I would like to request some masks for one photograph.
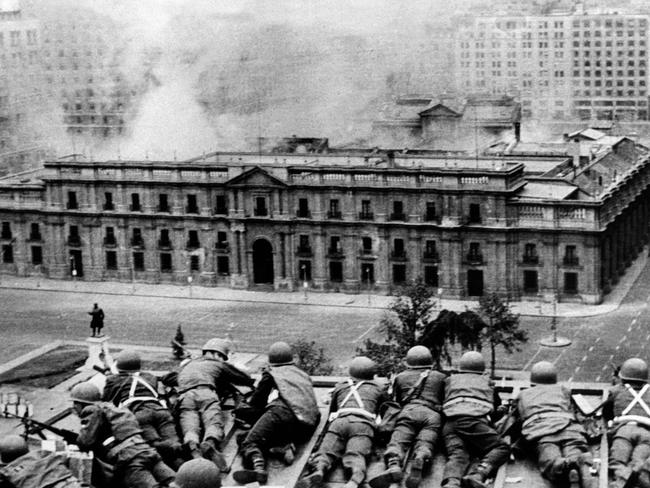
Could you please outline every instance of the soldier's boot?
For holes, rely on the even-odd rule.
[[[626,466],[621,467],[617,467],[609,471],[613,471],[612,476],[613,481],[611,484],[611,488],[632,488],[637,485],[638,475],[632,469]]]
[[[227,471],[228,465],[223,455],[218,448],[218,443],[215,439],[211,438],[206,438],[200,445],[200,450],[204,458],[205,458],[211,461],[223,472]]]
[[[650,488],[650,473],[647,469],[643,468],[639,471],[638,470],[637,486],[640,488]]]
[[[461,484],[463,488],[487,488],[487,484],[485,482],[491,472],[492,468],[489,464],[485,463],[481,463],[467,475],[461,479]]]
[[[302,478],[296,483],[295,488],[319,488],[323,485],[323,481],[325,477],[325,472],[327,468],[326,464],[321,462],[317,462],[314,466],[313,471],[308,475]]]
[[[290,465],[294,462],[295,458],[296,447],[292,442],[284,446],[279,446],[273,447],[268,450],[270,455],[278,458],[283,461],[286,466]]]
[[[422,480],[423,472],[430,461],[424,457],[416,455],[411,464],[411,469],[408,477],[405,482],[406,488],[418,488],[418,487]]]
[[[386,457],[386,463],[387,469],[381,473],[369,480],[368,483],[372,488],[388,488],[393,483],[400,483],[403,477],[403,473],[400,465],[400,461],[397,455],[391,455]]]
[[[242,469],[233,473],[233,479],[240,484],[247,484],[255,482],[259,483],[261,485],[266,485],[268,478],[268,473],[266,470],[266,464],[264,458],[259,455],[252,455],[251,461],[252,469]]]
[[[193,459],[202,459],[203,455],[200,448],[199,447],[198,443],[194,441],[189,441],[186,443],[186,447],[189,454]]]
[[[578,471],[579,470],[573,467],[569,469],[568,474],[569,488],[581,488],[580,485],[580,476]]]
[[[365,474],[361,471],[357,469],[351,468],[350,470],[349,468],[350,476],[349,480],[345,483],[344,488],[358,488],[364,480]],[[345,471],[348,471],[348,469],[344,468]]]
[[[461,482],[460,478],[447,478],[442,481],[441,488],[461,488]]]

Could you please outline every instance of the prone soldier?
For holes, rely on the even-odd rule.
[[[156,450],[144,441],[141,435],[141,430],[133,413],[129,409],[116,407],[111,403],[100,401],[101,393],[95,385],[87,382],[74,386],[70,392],[74,410],[80,418],[82,426],[77,439],[78,446],[83,450],[91,450],[100,461],[114,466],[118,480],[127,488],[150,488],[167,485],[174,480],[175,472],[163,462]]]
[[[254,382],[250,376],[227,362],[229,354],[229,341],[213,337],[202,348],[202,357],[190,360],[178,373],[179,405],[179,421],[185,444],[194,458],[205,457],[211,460],[222,470],[226,470],[227,466],[224,458],[220,451],[220,445],[224,438],[224,428],[219,393],[232,385],[253,386]]]
[[[298,481],[296,488],[316,487],[321,485],[325,476],[336,460],[342,457],[342,465],[349,479],[344,488],[357,488],[364,480],[367,468],[367,458],[371,452],[375,431],[378,408],[388,397],[385,386],[374,380],[376,365],[372,360],[364,356],[358,356],[353,359],[349,367],[349,378],[335,386],[331,399],[329,423],[321,444],[311,461],[312,473]]]
[[[570,389],[557,383],[557,370],[551,362],[541,361],[532,366],[530,379],[532,386],[520,392],[516,402],[516,415],[521,423],[521,431],[525,440],[536,447],[539,468],[543,476],[553,482],[568,483],[573,488],[589,488],[593,483],[589,467],[593,462],[589,449],[584,428],[578,422],[572,409]]]
[[[405,484],[407,488],[417,488],[421,481],[423,471],[429,468],[433,457],[434,447],[437,441],[442,423],[441,414],[444,389],[445,374],[432,370],[433,360],[431,353],[425,346],[415,346],[408,351],[406,357],[407,369],[394,378],[392,389],[393,398],[401,405],[402,409],[396,420],[396,424],[384,456],[387,470],[368,482],[374,488],[387,488],[392,483],[399,483],[403,478],[402,465],[406,454],[412,445],[413,459],[410,472]]]
[[[610,433],[613,437],[609,455],[609,469],[614,477],[614,486],[618,488],[637,486],[644,488],[650,488],[650,386],[648,382],[648,364],[640,358],[630,358],[623,363],[618,373],[621,383],[611,389],[602,409],[603,417],[610,421],[611,427]]]
[[[133,412],[142,430],[142,437],[157,450],[165,462],[174,469],[178,469],[183,462],[181,455],[181,444],[176,431],[176,426],[172,415],[164,401],[159,397],[157,385],[158,381],[155,376],[141,371],[141,358],[139,354],[133,351],[122,351],[117,358],[116,363],[118,374],[107,376],[106,383],[103,394],[103,400],[108,401],[119,407],[125,407]]]
[[[268,356],[270,368],[265,370],[249,402],[253,409],[263,412],[246,436],[242,445],[242,454],[245,466],[252,468],[234,472],[233,477],[239,484],[246,484],[256,481],[264,485],[267,481],[265,456],[272,447],[284,446],[284,460],[289,464],[293,459],[295,448],[294,442],[301,442],[307,439],[314,431],[320,419],[320,415],[311,379],[308,375],[294,364],[291,348],[286,342],[276,342],[270,346]]]
[[[445,381],[445,394],[443,406],[443,412],[446,418],[443,428],[443,436],[448,458],[443,472],[443,488],[458,488],[461,484],[467,488],[485,488],[485,481],[492,476],[496,469],[509,458],[509,446],[497,433],[490,419],[499,403],[493,387],[488,378],[484,376],[485,366],[484,357],[478,352],[473,351],[462,354],[459,365],[459,372],[451,375]],[[475,455],[481,460],[466,476],[465,473],[470,463],[470,455]]]

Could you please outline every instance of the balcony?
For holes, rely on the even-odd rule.
[[[141,238],[132,238],[130,242],[132,248],[144,248],[144,240]]]
[[[465,225],[481,224],[482,220],[480,216],[466,216],[464,221]]]
[[[216,216],[217,215],[227,215],[228,213],[228,208],[226,207],[216,207],[214,212]]]
[[[439,223],[440,221],[440,217],[434,212],[427,212],[426,214],[425,212],[424,220],[427,222],[434,222]]]
[[[135,205],[131,204],[129,207],[129,210],[132,212],[141,212],[141,210],[142,210],[140,205]]]
[[[158,240],[158,248],[162,250],[168,250],[172,249],[172,244],[170,240],[168,239],[166,240]]]
[[[360,212],[359,215],[359,220],[374,220],[374,214],[371,212]]]
[[[29,241],[38,242],[42,241],[42,235],[39,233],[33,233],[29,235]]]
[[[103,241],[105,247],[115,247],[117,246],[117,242],[115,238],[116,237],[105,237]]]
[[[373,249],[371,248],[361,248],[360,250],[360,254],[363,256],[369,256],[373,255]]]
[[[72,235],[68,236],[67,241],[68,245],[72,247],[81,247],[81,240],[80,236],[76,235]]]
[[[537,255],[533,255],[529,254],[529,255],[524,254],[522,258],[522,260],[523,264],[534,265],[540,264],[539,263],[539,256]]]
[[[424,261],[433,262],[437,262],[441,259],[439,259],[439,254],[437,251],[433,250],[434,251],[425,251],[423,254],[423,259]]]
[[[229,243],[224,241],[222,242],[218,242],[215,244],[215,248],[217,252],[220,252],[225,253],[230,251],[229,244]]]
[[[189,214],[199,214],[199,210],[198,207],[194,206],[187,206],[186,209],[186,213]]]
[[[266,208],[254,208],[253,214],[257,217],[265,217],[269,215],[268,209]]]
[[[471,265],[480,265],[484,263],[483,257],[482,254],[478,253],[468,253],[466,259],[467,259],[467,263]]]
[[[332,247],[328,248],[327,253],[328,257],[333,258],[341,258],[343,257],[343,253],[341,248],[339,247]]]
[[[103,210],[106,211],[114,211],[115,209],[115,207],[113,203],[105,203],[103,206]]]
[[[297,256],[312,256],[312,250],[311,246],[298,246],[296,252]]]
[[[66,207],[69,210],[78,209],[78,205],[77,202],[67,202]]]
[[[391,259],[397,261],[405,261],[407,260],[407,256],[405,251],[392,251],[391,255]]]
[[[406,221],[407,219],[406,214],[404,213],[391,213],[390,216],[390,220],[393,221]]]
[[[157,208],[157,212],[162,213],[171,213],[171,211],[169,205],[159,205]]]
[[[310,219],[312,218],[311,212],[308,210],[298,210],[296,213],[297,218]]]
[[[579,258],[576,256],[564,256],[563,261],[563,265],[566,266],[579,266]]]
[[[342,212],[338,211],[328,211],[327,214],[327,218],[330,219],[342,219]]]
[[[194,250],[200,248],[201,246],[199,241],[196,241],[188,240],[186,244],[186,249],[189,250]]]

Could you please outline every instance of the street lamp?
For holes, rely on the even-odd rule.
[[[551,332],[551,337],[547,337],[540,340],[540,344],[544,346],[551,347],[564,347],[570,345],[572,341],[566,337],[558,336],[557,331],[557,292],[553,293],[552,301],[553,308],[552,312],[550,328]],[[540,304],[540,313],[541,311],[541,302]]]
[[[302,263],[301,268],[300,266],[303,281],[304,299],[307,300],[308,298],[308,285],[306,271],[306,265]]]
[[[372,304],[371,303],[371,299],[370,280],[370,270],[369,266],[366,266],[365,269],[368,297],[368,305]]]

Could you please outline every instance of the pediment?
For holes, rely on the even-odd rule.
[[[287,186],[286,182],[274,176],[264,169],[258,166],[257,166],[248,170],[226,182],[227,186],[265,187],[279,187],[277,186],[285,187]]]
[[[420,117],[459,117],[462,115],[441,103],[439,103],[419,113]]]

